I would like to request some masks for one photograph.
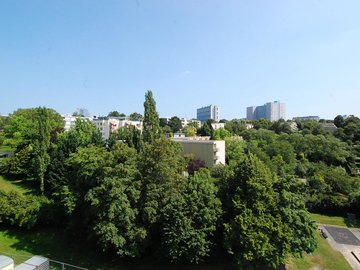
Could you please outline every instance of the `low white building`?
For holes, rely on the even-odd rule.
[[[225,128],[225,123],[212,123],[211,125],[213,129],[213,130],[217,130],[221,128]]]
[[[75,126],[76,119],[80,118],[83,119],[90,121],[93,120],[89,117],[86,117],[74,116],[71,114],[65,114],[63,115],[62,115],[64,122],[64,127],[65,131],[69,131],[71,127]]]
[[[208,137],[187,137],[185,138],[172,138],[172,140],[181,144],[182,148],[182,154],[184,155],[188,154],[192,154],[195,159],[199,159],[204,161],[207,167],[211,167],[218,164],[225,164],[225,141],[221,140],[216,141],[212,140]]]
[[[142,121],[138,120],[130,120],[126,118],[110,117],[98,117],[91,120],[98,129],[100,131],[101,135],[104,140],[108,140],[110,137],[111,133],[115,131],[120,128],[125,127],[134,126],[137,130],[142,130],[143,126],[143,125]]]

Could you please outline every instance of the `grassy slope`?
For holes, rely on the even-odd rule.
[[[352,269],[344,258],[340,252],[333,250],[326,240],[319,235],[317,235],[319,245],[317,249],[313,255],[309,255],[305,254],[303,258],[292,258],[289,262],[287,266],[289,270],[306,270],[310,269],[315,266],[332,270],[338,270]],[[351,220],[344,217],[323,215],[321,214],[311,214],[314,221],[319,224],[325,224],[338,226],[351,227],[360,227],[360,220]]]
[[[350,270],[352,269],[343,256],[340,252],[333,250],[326,240],[317,233],[318,243],[318,247],[313,255],[306,254],[301,258],[292,258],[289,262],[287,266],[287,270],[308,270],[314,267],[318,267],[322,269],[333,270]]]
[[[312,217],[315,222],[319,224],[325,224],[339,226],[349,227],[351,228],[356,227],[360,227],[360,220],[358,219],[353,220],[343,217],[335,216],[331,216],[319,214],[311,214]]]
[[[6,255],[13,258],[16,264],[18,264],[28,259],[33,255],[41,255],[51,259],[64,262],[93,270],[184,270],[213,270],[234,269],[230,264],[226,264],[222,262],[218,264],[186,265],[175,265],[157,262],[151,259],[145,259],[140,261],[132,262],[121,260],[116,260],[107,257],[97,250],[88,245],[77,242],[76,237],[67,237],[65,233],[59,229],[41,229],[23,230],[12,228],[0,228],[0,254]]]
[[[13,191],[17,191],[21,193],[27,193],[32,191],[32,190],[24,185],[23,180],[12,180],[8,179],[3,176],[0,175],[0,190],[7,191],[5,192]]]
[[[88,265],[90,261],[96,262],[96,254],[89,252],[82,252],[81,249],[77,249],[73,246],[77,241],[71,241],[67,239],[61,231],[52,229],[43,229],[39,230],[33,229],[30,231],[11,228],[12,229],[0,229],[0,254],[8,255],[14,259],[16,264],[18,264],[26,260],[34,255],[41,255],[57,260],[73,263],[77,265]]]

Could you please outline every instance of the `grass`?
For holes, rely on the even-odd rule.
[[[13,258],[16,264],[20,264],[34,255],[41,255],[49,258],[53,260],[59,261],[87,268],[91,270],[163,270],[167,269],[172,270],[211,270],[234,269],[231,264],[222,262],[209,264],[191,265],[176,265],[157,262],[152,259],[143,259],[140,261],[130,261],[115,259],[114,256],[107,256],[90,244],[83,242],[76,237],[71,237],[66,234],[63,229],[57,228],[45,228],[40,229],[24,230],[12,228],[0,228],[0,253]]]
[[[352,228],[356,227],[360,227],[360,220],[358,219],[349,219],[344,217],[338,216],[334,216],[319,214],[312,213],[311,216],[316,223],[320,224],[324,224],[331,225],[348,227]]]
[[[33,229],[31,231],[11,228],[0,229],[0,254],[3,254],[13,258],[16,265],[30,258],[34,255],[40,255],[51,258],[55,260],[64,261],[69,263],[73,263],[77,265],[88,265],[89,258],[97,258],[96,254],[91,254],[83,249],[76,250],[76,241],[72,242],[64,235],[64,233],[57,229],[43,229],[39,230]]]
[[[24,180],[12,180],[0,175],[0,190],[7,192],[12,191],[16,191],[24,194],[33,192],[33,190],[28,186]]]
[[[13,152],[14,150],[15,149],[9,146],[1,145],[0,148],[0,152]]]
[[[326,240],[317,233],[318,247],[313,255],[306,254],[301,258],[292,258],[287,265],[286,269],[291,270],[308,270],[314,267],[317,267],[321,269],[334,270],[351,270],[351,267],[340,252],[333,250]]]

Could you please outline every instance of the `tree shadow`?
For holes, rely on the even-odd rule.
[[[46,257],[50,259],[90,269],[91,270],[166,270],[234,270],[238,268],[230,262],[219,261],[219,262],[208,264],[205,263],[196,265],[186,264],[174,264],[157,261],[152,258],[146,258],[135,260],[130,260],[120,259],[116,256],[110,254],[106,254],[87,241],[71,237],[65,233],[65,231],[59,228],[47,228],[27,230],[9,228],[1,229],[0,229],[7,238],[16,239],[15,243],[11,244],[11,248],[20,251],[25,251],[32,254]],[[28,260],[25,257],[23,261]]]
[[[360,219],[356,218],[344,218],[344,221],[347,227],[352,228],[360,228]]]

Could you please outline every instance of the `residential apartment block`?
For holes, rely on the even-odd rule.
[[[141,130],[143,129],[143,125],[142,121],[138,120],[130,120],[124,117],[98,117],[91,120],[94,124],[99,130],[101,134],[103,139],[106,140],[110,138],[111,133],[115,131],[119,128],[124,127],[134,126],[136,129]]]
[[[261,106],[255,106],[247,107],[246,114],[247,112],[247,119],[251,120],[260,119],[267,119],[271,121],[276,121],[281,119],[285,119],[285,112],[286,108],[285,107],[285,103],[280,103],[279,101],[275,101],[273,102],[269,102]]]
[[[75,125],[76,119],[80,118],[88,121],[92,121],[92,118],[88,117],[73,116],[72,114],[66,114],[62,115],[64,122],[64,127],[65,131],[69,131],[71,127]]]
[[[220,140],[216,141],[212,140],[208,137],[189,137],[185,138],[172,138],[172,140],[181,144],[182,148],[182,155],[189,154],[193,154],[194,158],[199,159],[204,161],[207,167],[211,167],[218,164],[225,164],[225,141]]]
[[[199,108],[197,110],[197,119],[201,121],[201,122],[205,122],[210,119],[214,120],[215,122],[219,122],[219,106],[215,105],[210,105],[205,107]]]

